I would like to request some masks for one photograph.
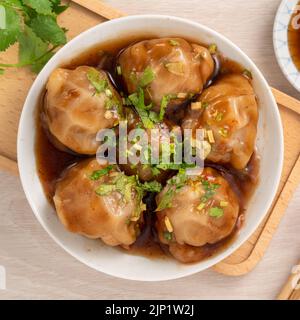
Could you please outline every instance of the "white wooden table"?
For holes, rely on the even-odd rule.
[[[26,200],[18,178],[12,177],[5,173],[0,173],[0,265],[5,266],[7,274],[7,291],[0,290],[0,299],[19,298],[36,298],[51,299],[55,298],[88,299],[116,299],[120,298],[137,299],[226,299],[235,298],[258,299],[274,299],[287,279],[291,269],[300,259],[300,187],[298,190],[264,258],[253,272],[245,276],[237,278],[226,277],[209,270],[190,277],[171,282],[155,283],[143,283],[126,281],[110,277],[90,269],[70,256],[53,242],[36,220]],[[184,0],[142,0],[105,0],[110,4],[129,14],[155,13],[175,15],[191,19],[211,27],[227,36],[245,51],[253,59],[269,81],[271,85],[300,99],[300,95],[286,81],[278,67],[274,56],[272,44],[272,31],[274,16],[280,0]]]

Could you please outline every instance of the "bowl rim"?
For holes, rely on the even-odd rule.
[[[26,180],[25,171],[26,173],[26,163],[22,159],[22,155],[26,149],[26,145],[22,141],[22,133],[27,131],[26,124],[26,110],[31,102],[33,93],[38,82],[41,80],[44,73],[48,73],[47,67],[51,62],[55,55],[47,64],[36,78],[29,92],[25,101],[20,120],[18,132],[17,147],[17,151],[21,183],[28,202],[35,216],[45,230],[55,242],[72,256],[89,267],[114,277],[137,281],[164,281],[177,279],[192,275],[209,268],[218,263],[229,256],[248,240],[260,224],[267,214],[275,197],[280,181],[283,165],[283,155],[284,151],[283,134],[283,129],[280,114],[278,108],[273,108],[274,114],[279,132],[280,138],[277,142],[278,149],[282,151],[279,156],[278,165],[278,169],[274,178],[275,182],[269,192],[268,201],[265,202],[261,211],[265,212],[256,219],[256,223],[246,232],[243,238],[239,237],[229,247],[207,260],[200,262],[197,270],[191,269],[186,269],[177,276],[162,276],[150,279],[139,277],[129,276],[108,270],[94,265],[66,246],[60,238],[53,234],[47,224],[43,222],[41,218],[28,186],[30,182]],[[236,45],[227,38],[214,30],[199,23],[187,19],[166,15],[147,14],[141,15],[128,16],[105,22],[91,28],[80,34],[65,45],[58,53],[62,54],[63,52],[72,48],[73,44],[88,36],[104,24],[108,27],[115,24],[124,23],[136,20],[156,20],[167,19],[175,22],[180,22],[201,30],[218,39],[219,38],[235,51],[248,62],[252,69],[260,76],[264,89],[273,107],[277,106],[275,99],[267,82],[261,72],[252,60]]]
[[[281,70],[286,78],[293,87],[300,93],[300,71],[296,66],[294,62],[289,49],[288,40],[288,33],[287,31],[292,14],[294,13],[294,8],[299,2],[299,0],[282,0],[277,10],[276,15],[274,20],[273,31],[273,45],[276,58]],[[282,31],[286,31],[282,35],[281,33]],[[288,67],[292,68],[288,71]],[[291,76],[296,74],[296,77]],[[289,56],[284,56],[287,54]],[[292,10],[289,6],[291,6]],[[288,19],[288,21],[285,20]]]

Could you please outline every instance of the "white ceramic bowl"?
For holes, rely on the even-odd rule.
[[[288,29],[290,21],[296,7],[300,0],[283,0],[280,5],[278,9],[274,23],[273,38],[274,49],[278,63],[281,69],[285,76],[294,88],[300,92],[300,72],[294,63],[289,49],[288,42]]]
[[[222,35],[200,24],[176,17],[153,15],[144,15],[142,16],[131,16],[103,23],[83,33],[68,43],[51,59],[38,76],[30,90],[23,109],[18,134],[18,161],[21,179],[25,193],[35,215],[41,224],[53,239],[68,252],[82,262],[95,269],[110,275],[131,280],[152,281],[175,279],[196,273],[212,266],[227,257],[245,242],[256,229],[265,216],[275,195],[280,179],[283,161],[283,137],[281,121],[276,103],[268,85],[262,74],[251,60],[236,46]],[[252,72],[254,79],[253,84],[259,100],[260,110],[257,145],[258,151],[261,156],[261,171],[260,182],[257,189],[248,206],[245,225],[230,247],[211,258],[199,263],[186,265],[177,262],[171,259],[150,259],[140,256],[134,256],[102,244],[101,241],[92,240],[67,232],[59,221],[53,209],[48,202],[44,194],[37,172],[34,148],[35,142],[35,117],[38,98],[45,85],[50,74],[55,68],[96,44],[115,39],[129,36],[133,34],[146,36],[149,32],[159,37],[170,36],[193,38],[197,41],[207,43],[216,43],[221,52],[243,65]]]

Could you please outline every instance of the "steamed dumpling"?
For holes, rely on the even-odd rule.
[[[151,165],[151,154],[156,155],[161,155],[162,149],[164,142],[164,137],[169,137],[169,127],[164,123],[155,124],[155,125],[152,129],[155,130],[151,135],[151,129],[146,129],[145,129],[142,124],[138,117],[136,117],[136,121],[130,126],[128,126],[129,131],[138,127],[142,129],[147,136],[149,147],[151,144],[151,153],[148,148],[147,148],[149,152],[147,153],[148,159],[147,163],[143,163],[141,162],[133,164],[130,160],[129,156],[127,160],[127,164],[119,164],[120,168],[128,175],[137,175],[142,182],[156,181],[163,182],[167,180],[170,175],[169,170],[165,169],[166,170],[158,169],[155,165]],[[134,145],[128,140],[127,147],[127,153],[141,154],[143,144],[138,140]]]
[[[157,212],[157,229],[160,241],[169,246],[170,252],[179,260],[185,262],[191,262],[200,260],[203,255],[202,251],[195,248],[204,246],[208,244],[214,244],[228,237],[232,232],[236,224],[239,212],[239,205],[237,197],[226,180],[216,171],[210,168],[205,168],[202,175],[192,178],[187,177],[179,189],[180,180],[170,185],[170,182],[156,198],[158,207],[167,199],[170,201],[161,211]],[[174,190],[177,188],[172,198],[170,198],[170,188]]]
[[[193,104],[188,114],[185,118],[182,125],[183,129],[195,129],[202,128],[207,130],[209,143],[211,141],[212,150],[208,156],[207,160],[218,163],[230,163],[235,169],[244,169],[247,165],[254,151],[257,130],[258,114],[258,109],[256,97],[253,89],[248,79],[241,75],[237,74],[233,74],[224,76],[213,85],[203,91],[198,100],[200,103],[200,108],[193,111]]]
[[[170,95],[178,95],[178,100],[185,100],[191,95],[201,92],[204,86],[214,71],[214,62],[208,50],[204,47],[194,44],[189,44],[186,40],[178,38],[163,38],[161,39],[145,40],[132,45],[127,48],[120,54],[118,63],[120,68],[125,85],[129,94],[136,92],[138,87],[141,86],[145,88],[145,94],[148,101],[153,103],[153,109],[158,112],[160,108],[163,97]]]
[[[90,159],[79,163],[67,170],[57,184],[54,198],[54,202],[57,213],[60,220],[69,231],[80,234],[93,239],[101,238],[107,245],[114,246],[120,245],[129,246],[135,242],[139,231],[139,224],[141,223],[143,207],[142,200],[138,195],[135,186],[133,177],[128,177],[114,168],[101,165],[94,159]]]
[[[72,70],[60,68],[53,71],[47,83],[43,114],[48,129],[55,139],[68,148],[77,153],[91,155],[95,154],[100,143],[96,141],[96,136],[99,130],[113,127],[119,123],[119,112],[122,105],[122,101],[118,93],[113,87],[104,71],[99,71],[91,67],[82,66]]]

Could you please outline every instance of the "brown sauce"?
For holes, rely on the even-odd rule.
[[[58,150],[50,141],[47,133],[42,124],[40,113],[42,106],[42,98],[37,113],[36,156],[38,173],[48,200],[53,206],[53,198],[55,191],[55,184],[65,169],[86,157],[72,154]],[[205,164],[220,171],[223,176],[227,179],[238,196],[240,204],[240,216],[236,225],[235,229],[229,237],[213,245],[207,245],[202,248],[206,259],[207,258],[222,250],[225,250],[232,242],[241,228],[244,220],[244,215],[247,205],[249,199],[253,193],[258,182],[259,162],[258,158],[254,153],[246,169],[244,169],[241,173],[227,166],[207,163]],[[113,65],[115,57],[123,48],[136,41],[152,37],[132,38],[103,44],[94,47],[88,50],[83,54],[73,59],[68,63],[62,64],[63,67],[73,69],[80,65],[99,66],[109,71],[113,74]],[[154,197],[150,195],[144,200],[147,204],[147,211],[143,230],[134,245],[127,249],[131,254],[138,255],[142,255],[151,258],[165,258],[170,256],[166,246],[159,244],[155,230]],[[241,73],[244,69],[241,65],[229,59],[219,56],[222,66],[220,72],[220,76],[231,73]],[[193,39],[187,39],[189,42]]]
[[[299,26],[300,22],[300,10],[295,10],[295,11],[291,18],[288,29],[288,44],[290,53],[294,63],[298,70],[300,71],[300,29],[295,29],[293,26],[293,22],[297,23]]]

